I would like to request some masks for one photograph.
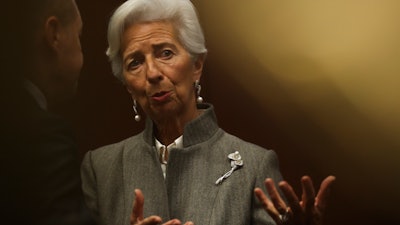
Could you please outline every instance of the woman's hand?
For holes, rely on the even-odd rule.
[[[136,196],[134,201],[132,213],[130,219],[130,224],[133,225],[157,225],[161,223],[162,219],[158,216],[152,216],[145,218],[143,218],[143,214],[144,198],[143,194],[140,189],[136,189],[135,192],[135,196]],[[162,224],[165,225],[180,225],[182,224],[178,219],[174,219]],[[195,225],[191,222],[187,222],[183,225]]]
[[[311,178],[308,176],[304,176],[301,178],[302,190],[302,196],[300,201],[290,185],[285,181],[280,181],[279,186],[288,201],[288,206],[283,200],[276,188],[272,179],[268,178],[265,181],[265,186],[271,198],[269,200],[260,188],[256,188],[254,191],[257,197],[262,203],[265,209],[275,221],[279,225],[287,224],[296,225],[322,225],[328,198],[329,198],[331,188],[336,178],[333,176],[329,176],[323,180],[317,195],[315,195],[315,192]]]

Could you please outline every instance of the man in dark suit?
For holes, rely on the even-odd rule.
[[[8,224],[93,224],[83,205],[80,183],[78,153],[76,143],[70,128],[65,120],[51,111],[56,107],[74,94],[79,75],[83,62],[83,57],[80,44],[80,37],[82,26],[82,22],[79,10],[74,0],[43,0],[33,1],[23,0],[7,2],[4,8],[5,16],[2,20],[2,24],[5,29],[1,42],[6,45],[3,52],[1,60],[2,65],[0,103],[1,107],[0,160],[0,198],[1,204],[0,213],[1,223]]]

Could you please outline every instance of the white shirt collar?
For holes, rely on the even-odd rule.
[[[162,170],[163,172],[164,178],[166,178],[166,166],[167,162],[166,157],[166,151],[164,150],[169,150],[172,148],[183,148],[183,135],[181,135],[181,136],[174,140],[174,142],[173,142],[167,146],[164,145],[155,138],[155,146],[157,150],[157,154],[162,157],[161,158],[160,161]]]
[[[183,148],[183,135],[181,135],[181,136],[174,140],[174,142],[173,142],[167,146],[164,145],[155,138],[155,143],[156,147],[158,150],[162,147],[166,147],[168,150],[172,148]]]

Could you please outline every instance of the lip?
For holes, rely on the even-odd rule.
[[[171,94],[171,92],[167,91],[160,91],[162,92],[158,92],[152,95],[151,98],[153,101],[160,102],[160,103],[163,102],[169,101],[168,100]]]

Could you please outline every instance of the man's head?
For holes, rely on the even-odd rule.
[[[25,65],[28,70],[24,71],[24,76],[36,85],[43,92],[50,104],[59,102],[65,98],[69,97],[75,92],[79,76],[83,63],[83,56],[80,42],[80,38],[82,27],[82,20],[77,6],[74,0],[39,0],[32,3],[26,3],[31,7],[28,15],[32,19],[27,22],[27,32],[28,42],[27,47],[28,51],[24,52],[22,57],[27,56],[28,60],[22,60],[21,63]]]

